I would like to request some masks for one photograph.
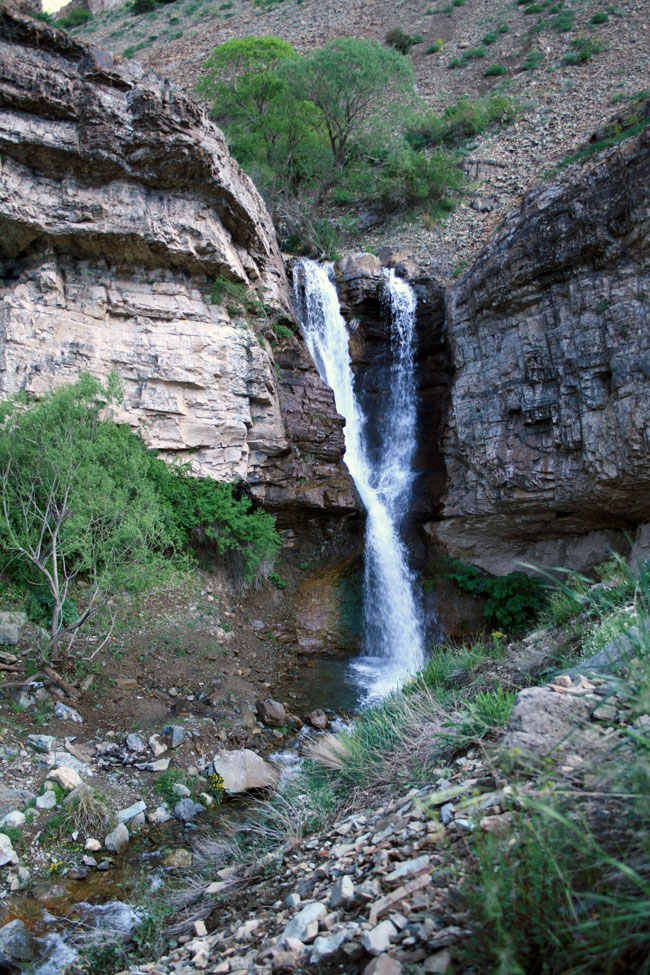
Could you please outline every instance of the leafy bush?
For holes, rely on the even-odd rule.
[[[545,603],[545,594],[541,581],[520,571],[512,572],[504,576],[491,577],[484,574],[474,566],[467,565],[458,560],[451,560],[449,568],[445,574],[447,578],[453,581],[464,591],[485,599],[484,608],[484,615],[487,621],[506,631],[515,632],[523,630],[530,619],[542,609]]]
[[[609,15],[605,12],[598,12],[590,18],[589,24],[596,25],[607,23],[609,20]]]
[[[536,49],[532,49],[529,53],[524,61],[520,66],[520,70],[525,71],[531,71],[536,69],[539,65],[542,56],[540,51]]]
[[[595,38],[593,39],[581,34],[579,37],[570,42],[573,51],[566,54],[562,57],[562,62],[567,65],[579,65],[589,62],[594,55],[604,50],[604,45],[600,39]]]
[[[495,43],[499,38],[499,34],[496,32],[490,32],[486,33],[480,42],[484,45],[489,46]]]
[[[489,66],[484,73],[484,77],[497,76],[502,76],[508,74],[508,69],[504,65],[498,64],[494,64]]]
[[[400,28],[396,27],[389,31],[385,36],[384,40],[386,45],[395,49],[404,55],[408,54],[412,47],[423,40],[422,35],[410,35],[406,33]]]
[[[82,25],[93,19],[93,15],[91,11],[83,8],[74,8],[68,15],[56,21],[56,25],[65,29],[72,29]]]
[[[38,625],[49,627],[54,609],[54,598],[49,588],[41,587],[31,592],[27,598],[25,607],[28,618]],[[60,608],[62,623],[67,626],[75,622],[80,616],[78,609],[70,598],[66,598]]]
[[[505,96],[500,95],[473,99],[466,97],[447,107],[441,116],[430,113],[419,118],[413,123],[407,133],[407,141],[416,149],[435,146],[459,147],[466,140],[496,126],[509,124],[517,116],[517,107],[515,101]]]
[[[134,1],[131,7],[131,12],[136,15],[139,15],[150,12],[156,9],[157,5],[156,0],[134,0]]]
[[[442,38],[438,38],[435,42],[427,47],[425,51],[426,54],[430,54],[437,53],[442,50],[443,46],[443,42]]]

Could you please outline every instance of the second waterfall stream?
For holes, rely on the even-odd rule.
[[[390,314],[392,363],[381,416],[365,417],[356,392],[350,359],[348,327],[341,313],[337,291],[330,276],[331,267],[302,259],[295,271],[295,299],[305,339],[322,379],[332,388],[338,412],[345,418],[345,461],[366,511],[363,625],[362,655],[352,663],[355,678],[361,683],[369,700],[381,698],[416,672],[424,663],[424,637],[414,578],[402,534],[409,507],[413,477],[413,460],[416,444],[416,410],[414,363],[416,297],[411,287],[391,270],[386,274],[385,299]]]

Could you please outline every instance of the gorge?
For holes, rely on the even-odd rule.
[[[97,776],[132,832],[176,818],[172,850],[147,838],[130,855],[152,859],[158,879],[177,867],[170,856],[214,873],[183,902],[182,965],[219,974],[310,970],[400,975],[372,960],[388,956],[364,937],[387,923],[414,966],[467,936],[454,904],[440,901],[438,888],[449,888],[446,841],[464,848],[481,819],[512,823],[511,767],[496,768],[474,735],[475,699],[491,695],[503,732],[520,691],[509,733],[516,748],[535,737],[529,727],[573,708],[588,731],[572,752],[559,717],[553,747],[570,790],[601,745],[592,707],[626,728],[645,713],[639,702],[613,706],[580,669],[563,661],[562,683],[555,681],[557,630],[511,638],[498,630],[477,638],[486,625],[472,596],[445,595],[444,566],[454,559],[498,579],[523,566],[587,574],[620,553],[615,575],[593,584],[600,607],[623,591],[626,624],[635,623],[643,588],[621,580],[622,567],[650,557],[650,129],[550,175],[504,216],[491,241],[452,277],[388,244],[327,262],[282,253],[262,196],[232,157],[224,136],[194,99],[131,60],[117,57],[29,16],[11,2],[0,5],[0,400],[24,392],[27,403],[87,372],[104,380],[116,372],[124,389],[115,416],[164,459],[188,465],[194,477],[236,483],[254,507],[274,516],[283,546],[276,565],[248,590],[198,542],[197,557],[180,596],[170,587],[150,601],[139,593],[109,605],[112,622],[80,644],[51,695],[46,679],[17,689],[42,634],[27,619],[17,641],[0,658],[7,730],[0,733],[0,813],[33,803],[33,835],[48,836],[44,765],[76,759],[84,779]],[[322,748],[347,818],[333,826],[301,782],[263,827],[251,816],[250,835],[282,835],[281,851],[253,846],[254,868],[227,861],[211,848],[201,861],[192,837],[197,823],[173,813],[180,801],[196,801],[218,826],[222,754],[273,757],[272,781],[290,781],[299,749],[302,761]],[[50,885],[62,868],[65,884],[52,901],[59,910],[72,886],[114,868],[115,890],[125,861],[107,862],[94,846],[75,849],[77,875],[47,850],[38,863]],[[346,723],[342,746],[323,733],[362,712],[385,721],[389,760],[371,762]],[[13,848],[0,847],[11,875],[5,895],[21,893],[32,909],[32,879],[19,874]],[[467,737],[450,745],[442,707],[424,720],[424,703],[439,693]],[[317,894],[318,913],[293,938],[288,913],[310,908]],[[581,626],[589,612],[583,590],[568,597]],[[441,675],[421,689],[433,645]],[[203,965],[201,925],[208,921],[211,954]],[[363,788],[374,789],[372,812],[363,812]],[[476,661],[472,641],[484,642],[485,656]],[[421,742],[445,742],[434,755]]]

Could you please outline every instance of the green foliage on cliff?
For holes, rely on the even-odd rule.
[[[474,566],[465,564],[458,560],[451,560],[446,577],[457,584],[463,591],[484,599],[484,614],[486,621],[508,632],[518,632],[524,629],[529,620],[545,606],[546,594],[540,580],[520,571],[511,572],[503,576],[492,577],[484,574]]]
[[[270,207],[287,247],[328,252],[334,247],[332,224],[321,216],[325,205],[349,208],[363,205],[398,211],[421,201],[441,199],[464,180],[453,158],[443,149],[426,155],[407,141],[406,134],[417,107],[412,60],[376,42],[351,38],[337,39],[303,57],[279,37],[236,38],[213,49],[197,89],[213,103],[213,115],[226,133],[233,154],[254,179]]]
[[[51,642],[53,649],[65,633],[82,625],[89,613],[69,613],[71,587],[83,580],[87,605],[98,605],[102,595],[121,588],[142,589],[159,581],[171,564],[167,557],[187,552],[191,542],[207,540],[218,555],[237,554],[242,575],[250,580],[263,562],[269,569],[280,545],[273,518],[258,509],[232,485],[191,477],[187,466],[173,467],[156,457],[128,427],[116,424],[110,417],[110,405],[120,397],[119,382],[112,376],[105,385],[85,374],[76,383],[60,387],[35,402],[19,395],[0,404],[0,566],[33,590],[40,609],[49,612]]]

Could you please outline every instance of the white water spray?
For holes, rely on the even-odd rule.
[[[337,410],[345,419],[345,461],[367,513],[365,556],[363,653],[352,666],[371,699],[383,696],[419,669],[424,661],[424,643],[413,576],[409,568],[406,549],[400,535],[407,513],[413,476],[412,463],[416,442],[416,406],[414,386],[415,296],[409,285],[389,272],[386,283],[386,300],[390,310],[392,360],[387,398],[380,417],[364,417],[355,392],[349,352],[349,334],[340,310],[337,292],[326,267],[307,260],[301,262],[295,277],[295,294],[306,342],[323,380],[333,389]],[[375,438],[378,444],[372,459],[367,445],[369,422],[378,422]]]

